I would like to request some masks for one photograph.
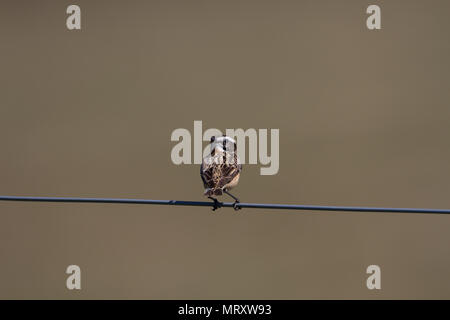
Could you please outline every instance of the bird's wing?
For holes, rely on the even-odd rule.
[[[240,173],[242,168],[241,164],[229,164],[225,163],[220,165],[220,169],[221,173],[220,175],[220,179],[217,184],[217,187],[222,188],[229,183]]]
[[[202,179],[205,188],[212,188],[214,187],[213,174],[214,170],[214,166],[215,164],[211,161],[207,162],[203,159],[200,169],[200,175]]]
[[[220,178],[218,182],[217,181],[217,186],[218,188],[222,188],[226,185],[230,183],[237,175],[239,175],[242,169],[242,166],[238,158],[236,153],[229,155],[233,157],[232,161],[227,162],[227,161],[224,162],[219,165],[220,175],[219,173]]]
[[[200,174],[204,184],[205,188],[217,189],[222,188],[229,183],[240,173],[242,169],[242,165],[238,161],[237,157],[235,155],[235,161],[231,163],[224,162],[220,163],[213,157],[205,159],[203,161],[200,168]]]

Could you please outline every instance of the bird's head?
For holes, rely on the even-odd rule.
[[[220,137],[214,137],[216,136],[211,137],[211,153],[216,153],[214,154],[228,152],[232,153],[236,152],[237,148],[236,141],[230,137],[224,135]]]

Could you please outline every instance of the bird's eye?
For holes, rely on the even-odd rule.
[[[215,136],[212,136],[210,140],[211,143],[215,141]]]

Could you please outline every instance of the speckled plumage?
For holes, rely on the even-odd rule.
[[[221,137],[214,141],[215,145],[212,145],[212,150],[210,155],[204,158],[200,169],[200,173],[205,189],[205,196],[215,196],[222,195],[223,190],[229,190],[237,185],[242,170],[242,166],[239,161],[236,151],[236,144],[230,137]],[[227,150],[226,144],[233,146],[232,150]],[[219,147],[223,141],[223,148]]]

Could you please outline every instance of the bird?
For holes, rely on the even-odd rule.
[[[221,196],[224,192],[235,200],[233,207],[236,210],[241,209],[238,205],[239,199],[230,193],[228,191],[238,184],[242,169],[242,165],[237,154],[237,145],[235,140],[227,136],[224,135],[220,137],[212,136],[210,142],[211,149],[210,154],[203,159],[200,169],[200,175],[202,179],[205,190],[203,195],[214,201],[213,211],[221,207],[222,203],[217,200],[214,196]]]

